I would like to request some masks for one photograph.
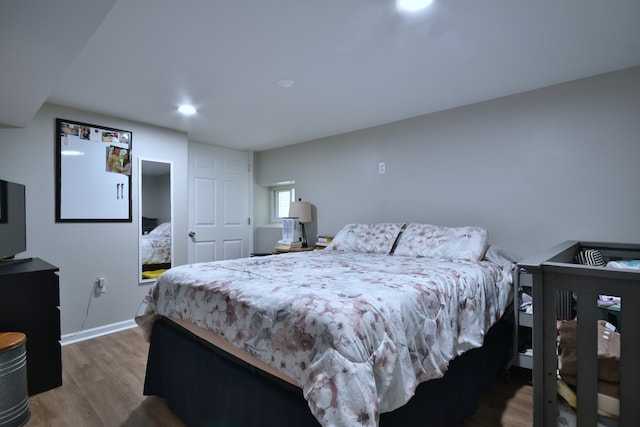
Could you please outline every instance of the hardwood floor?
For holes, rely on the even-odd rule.
[[[162,399],[143,396],[142,392],[148,348],[139,328],[135,328],[62,347],[63,386],[31,397],[30,402],[31,418],[27,426],[65,427],[70,426],[124,426],[128,427],[149,426],[184,427],[183,423],[169,411]]]
[[[67,427],[71,426],[106,427],[118,426],[127,427],[185,427],[184,423],[171,413],[162,399],[142,395],[148,345],[144,340],[139,329],[135,328],[62,347],[63,386],[31,397],[30,402],[31,417],[27,427]],[[532,390],[525,372],[513,369],[510,382],[497,382],[484,397],[475,416],[464,422],[463,427],[516,427],[532,425]]]
[[[465,427],[529,427],[533,425],[533,392],[531,384],[531,371],[515,367],[511,369],[509,381],[497,381],[483,397],[477,412],[462,425]]]

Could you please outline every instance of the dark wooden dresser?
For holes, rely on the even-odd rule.
[[[26,349],[27,357],[27,378],[29,395],[33,395],[62,385],[61,350],[60,341],[59,278],[56,273],[60,269],[36,257],[29,260],[0,266],[0,332],[23,332],[27,337]]]

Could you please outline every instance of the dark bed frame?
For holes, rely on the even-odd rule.
[[[153,271],[161,269],[167,269],[171,268],[171,263],[158,263],[154,264],[142,264],[142,270],[143,272],[148,271]]]
[[[170,320],[162,318],[153,323],[144,389],[144,394],[165,398],[171,411],[191,427],[203,426],[238,427],[264,426],[299,427],[320,425],[311,413],[300,389],[252,366],[221,350]],[[446,374],[442,379],[428,381],[419,385],[414,396],[406,405],[380,417],[380,426],[412,426],[423,425],[449,427],[459,426],[463,419],[476,411],[480,395],[504,373],[512,358],[514,329],[512,315],[507,315],[493,326],[486,335],[483,347],[466,352],[452,361]]]

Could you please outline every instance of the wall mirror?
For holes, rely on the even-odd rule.
[[[173,235],[172,218],[173,214],[172,193],[172,162],[140,158],[139,163],[139,234],[139,279],[140,283],[153,281],[163,272],[173,265]]]

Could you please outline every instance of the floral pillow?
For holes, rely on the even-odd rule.
[[[423,257],[442,259],[463,260],[478,261],[482,259],[487,248],[488,240],[488,232],[486,228],[469,226],[456,228],[424,224],[411,223],[406,227],[393,254],[402,256]]]
[[[170,238],[171,234],[171,224],[170,222],[166,222],[161,224],[156,227],[151,231],[147,234],[151,235],[155,235],[161,237],[165,237]]]
[[[389,254],[404,224],[402,223],[380,223],[376,224],[349,224],[345,226],[340,230],[326,249],[357,252],[381,254]]]

